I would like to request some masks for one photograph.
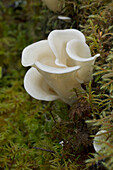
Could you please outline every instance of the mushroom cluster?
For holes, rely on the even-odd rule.
[[[57,99],[61,99],[62,100],[70,105],[74,103],[76,99],[76,96],[74,90],[73,92],[73,88],[75,88],[80,92],[84,92],[83,88],[81,87],[81,83],[85,83],[91,80],[92,78],[92,73],[93,69],[92,65],[94,64],[95,60],[99,55],[100,54],[98,54],[93,57],[91,57],[90,49],[86,43],[86,41],[84,35],[79,31],[75,29],[68,29],[64,30],[55,30],[50,33],[48,37],[48,40],[43,40],[32,44],[28,46],[23,50],[22,55],[22,65],[26,67],[31,65],[31,67],[26,74],[24,80],[24,86],[27,92],[33,97],[39,100],[52,101]]]

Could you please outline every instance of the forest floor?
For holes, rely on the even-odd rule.
[[[48,169],[65,170],[106,169],[113,170],[113,85],[113,2],[110,0],[71,0],[67,0],[63,10],[59,13],[55,13],[51,11],[43,4],[41,0],[37,1],[33,0],[17,0],[7,1],[0,1],[0,169],[9,170],[50,170]],[[48,34],[55,29],[66,29],[72,28],[80,30],[85,36],[88,44],[91,50],[92,56],[100,52],[100,56],[95,63],[94,70],[93,81],[86,84],[84,84],[86,91],[86,95],[77,96],[79,97],[72,107],[61,101],[47,102],[34,99],[28,95],[24,88],[23,84],[24,76],[28,68],[24,68],[21,63],[21,57],[22,51],[27,45],[47,38]],[[94,135],[100,130],[107,130],[109,136],[109,140],[104,142],[105,148],[100,155],[96,153],[93,147],[93,141]],[[72,22],[66,22],[58,19],[58,15],[64,15],[72,18]]]

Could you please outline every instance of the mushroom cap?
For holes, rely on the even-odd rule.
[[[66,51],[66,44],[71,40],[75,39],[80,41],[84,41],[85,43],[85,38],[83,34],[79,31],[75,29],[66,29],[64,30],[55,30],[50,33],[48,37],[48,42],[51,49],[56,57],[55,64],[61,67],[67,67],[67,60],[69,57]]]
[[[95,137],[93,141],[93,145],[96,152],[98,152],[102,149],[102,145],[101,141],[105,141],[107,139],[108,135],[105,133],[108,131],[104,130],[100,130],[102,131],[97,132]]]
[[[42,0],[47,6],[48,8],[54,12],[60,12],[63,7],[64,0]]]
[[[52,101],[58,99],[59,97],[50,87],[46,82],[43,77],[37,70],[37,69],[32,67],[32,68],[29,69],[26,74],[24,80],[24,86],[26,91],[34,98],[39,100]]]
[[[71,20],[71,18],[70,17],[62,16],[61,15],[57,17],[59,18],[57,19],[62,20],[66,22],[70,22]]]
[[[71,40],[67,43],[66,50],[67,53],[70,58],[71,59],[69,59],[72,64],[73,62],[73,65],[77,65],[81,67],[81,68],[78,72],[78,79],[84,81],[82,82],[87,82],[91,80],[92,78],[92,73],[93,69],[92,65],[93,65],[96,59],[96,58],[100,56],[100,54],[96,54],[95,56],[91,57],[91,54],[89,46],[83,41],[74,39],[72,40]]]

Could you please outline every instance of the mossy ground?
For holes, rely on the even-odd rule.
[[[10,169],[23,170],[38,169],[44,170],[55,169],[59,170],[86,169],[101,169],[107,166],[107,169],[113,169],[113,111],[112,113],[113,105],[113,27],[113,3],[109,0],[67,0],[61,13],[63,15],[72,17],[72,21],[68,23],[57,19],[58,13],[54,13],[50,11],[43,5],[41,1],[30,0],[18,1],[13,0],[9,1],[3,0],[5,1],[0,1],[0,169],[8,170]],[[84,85],[86,89],[86,96],[78,96],[78,100],[71,108],[66,104],[60,101],[48,102],[39,101],[34,99],[28,95],[23,86],[23,81],[25,73],[27,69],[22,67],[21,62],[21,55],[23,48],[32,43],[46,38],[50,31],[54,29],[64,29],[67,28],[73,28],[81,30],[86,37],[89,46],[93,55],[100,53],[101,55],[96,62],[94,69],[94,78],[92,82]],[[101,155],[95,154],[92,143],[93,138],[90,136],[95,135],[99,128],[107,130],[109,134],[109,141],[104,143],[106,148]],[[104,160],[104,166],[101,164],[97,164],[98,160]],[[59,142],[63,141],[63,147]]]

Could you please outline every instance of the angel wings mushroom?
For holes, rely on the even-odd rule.
[[[28,46],[23,50],[22,55],[22,65],[26,67],[31,66],[31,67],[27,72],[24,79],[24,86],[26,90],[30,95],[36,99],[40,100],[51,101],[58,99],[60,99],[70,105],[73,104],[76,99],[76,96],[74,90],[73,92],[73,88],[79,89],[81,92],[85,92],[84,91],[81,86],[81,83],[87,82],[91,80],[92,78],[92,73],[93,69],[92,65],[94,64],[95,60],[99,55],[100,54],[94,55],[96,56],[91,57],[91,53],[84,36],[81,32],[75,29],[68,29],[64,30],[55,30],[50,33],[47,40],[42,40],[38,42],[32,44]]]

